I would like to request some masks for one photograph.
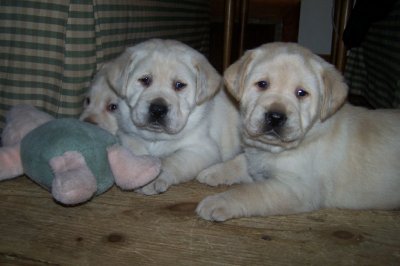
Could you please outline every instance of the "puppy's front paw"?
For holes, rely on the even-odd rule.
[[[215,186],[223,184],[230,184],[229,179],[230,178],[226,178],[226,173],[224,173],[223,168],[223,164],[216,164],[202,171],[198,174],[197,179],[200,183],[203,183],[211,186]]]
[[[163,169],[160,175],[153,181],[137,190],[135,191],[146,195],[152,195],[159,194],[164,192],[173,184],[175,184],[175,180],[173,175],[172,175],[165,169]]]
[[[164,192],[169,188],[170,184],[165,180],[161,178],[161,176],[154,181],[134,191],[147,195],[152,195],[159,194]]]
[[[214,221],[218,221],[220,222],[235,217],[243,216],[240,213],[240,209],[237,208],[240,206],[235,206],[232,202],[224,193],[220,193],[215,195],[209,196],[202,200],[199,204],[196,209],[197,214],[202,218],[207,220]]]

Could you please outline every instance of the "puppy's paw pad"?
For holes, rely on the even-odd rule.
[[[196,210],[197,214],[202,218],[206,220],[213,221],[217,221],[221,222],[231,218],[233,217],[233,213],[231,213],[231,209],[228,202],[224,198],[219,195],[213,195],[215,196],[210,196],[201,201],[198,206]]]

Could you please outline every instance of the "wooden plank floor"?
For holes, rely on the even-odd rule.
[[[213,223],[199,219],[194,212],[196,205],[204,196],[225,190],[227,187],[211,188],[194,181],[174,187],[164,194],[155,196],[145,196],[130,192],[123,192],[114,187],[106,193],[83,205],[75,207],[63,207],[53,202],[49,193],[45,191],[24,177],[0,183],[0,265],[400,265],[400,211],[372,211],[324,210],[316,212],[290,216],[260,217],[236,219],[221,223]]]

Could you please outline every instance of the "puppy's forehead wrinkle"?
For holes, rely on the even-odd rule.
[[[157,81],[170,82],[180,80],[184,81],[188,78],[195,79],[195,71],[194,67],[189,60],[184,60],[181,58],[177,58],[176,55],[170,55],[160,54],[156,55],[149,56],[146,61],[147,68],[143,68],[142,71],[146,72],[153,77],[154,81],[157,82]]]

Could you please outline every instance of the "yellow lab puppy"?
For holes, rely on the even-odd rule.
[[[116,75],[116,69],[121,67],[120,61],[113,60],[104,64],[94,77],[84,101],[84,109],[80,117],[80,120],[95,124],[113,134],[116,134],[118,127],[117,119],[114,112],[118,112],[118,104],[119,98],[112,89],[106,78],[109,75]]]
[[[369,110],[345,104],[348,89],[342,77],[334,67],[299,45],[287,43],[271,43],[247,52],[242,58],[227,69],[224,75],[226,85],[230,91],[240,102],[243,129],[242,136],[246,152],[225,163],[216,165],[200,173],[198,179],[211,185],[224,184],[245,183],[223,193],[207,197],[198,205],[197,212],[203,219],[221,221],[235,217],[286,214],[310,211],[325,207],[361,209],[367,208],[390,209],[400,207],[400,110]]]
[[[148,154],[159,157],[162,161],[162,170],[157,179],[137,191],[146,194],[156,194],[164,192],[172,185],[187,181],[196,177],[200,171],[216,163],[232,158],[240,152],[239,121],[238,110],[222,89],[222,78],[202,54],[182,43],[172,40],[151,39],[129,48],[116,60],[125,64],[124,70],[117,75],[110,73],[109,82],[122,100],[119,103],[119,110],[116,115],[119,129],[117,133],[124,146],[129,147],[137,154]]]

